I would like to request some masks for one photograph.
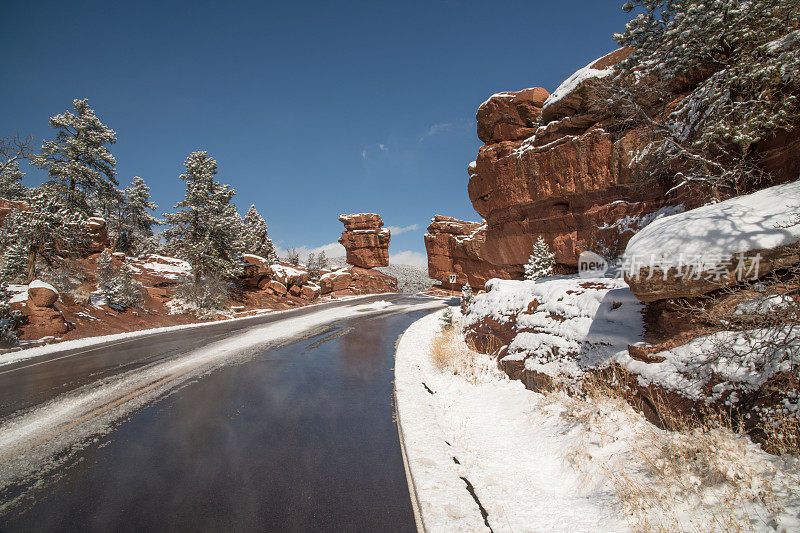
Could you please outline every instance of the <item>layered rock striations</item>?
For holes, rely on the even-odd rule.
[[[339,240],[346,250],[346,257],[347,263],[365,269],[389,265],[389,253],[388,249],[390,241],[391,233],[388,228],[383,228],[383,222],[379,214],[368,213],[342,215],[338,218],[345,226],[345,230]]]

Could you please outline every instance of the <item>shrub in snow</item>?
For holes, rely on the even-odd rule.
[[[9,305],[8,301],[11,295],[8,290],[8,286],[4,280],[0,280],[0,347],[5,348],[15,346],[18,342],[18,338],[15,330],[22,321],[22,317],[19,311],[11,311]]]
[[[99,257],[97,267],[98,287],[110,307],[123,310],[132,307],[140,307],[144,301],[145,291],[142,285],[134,279],[131,269],[126,260],[123,260],[121,265],[118,269],[114,267],[113,260],[110,250],[106,249]]]
[[[179,300],[189,305],[185,307],[206,312],[211,311],[222,311],[226,309],[226,304],[230,299],[234,286],[231,281],[219,275],[211,274],[203,276],[199,282],[195,280],[187,280],[176,288],[175,294]]]
[[[447,307],[440,318],[440,324],[443,331],[448,331],[453,329],[455,325],[455,319],[454,314],[452,308]]]
[[[555,255],[540,235],[533,246],[533,251],[529,258],[528,262],[525,266],[525,280],[535,280],[544,277],[552,276],[554,274],[555,260]]]

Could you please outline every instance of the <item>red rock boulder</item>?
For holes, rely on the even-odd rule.
[[[389,254],[388,250],[391,234],[389,228],[383,228],[383,222],[379,214],[368,213],[341,215],[338,219],[345,224],[345,230],[339,240],[346,250],[346,259],[349,264],[363,268],[370,268],[389,265]]]

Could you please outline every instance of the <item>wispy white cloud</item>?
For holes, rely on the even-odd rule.
[[[300,257],[303,261],[308,257],[309,253],[313,253],[316,255],[324,251],[328,258],[341,257],[347,253],[344,248],[339,242],[333,242],[314,248],[310,248],[304,245],[295,247]],[[285,258],[287,254],[288,248],[276,247],[276,251],[280,258]]]
[[[383,144],[379,144],[379,149],[384,152],[388,152],[388,148],[387,146]]]
[[[412,231],[415,231],[419,229],[419,224],[413,224],[406,226],[387,226],[393,236]]]
[[[421,267],[427,267],[428,262],[427,259],[427,255],[416,251],[408,250],[390,254],[390,264],[403,264]]]
[[[367,157],[367,152],[366,148],[364,148],[361,153],[362,159],[366,159]]]
[[[422,142],[428,138],[444,132],[463,130],[471,126],[472,122],[465,120],[455,120],[457,121],[446,122],[442,122],[431,125],[423,135],[419,138],[419,142]]]

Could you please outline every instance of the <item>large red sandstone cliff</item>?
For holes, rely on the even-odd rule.
[[[467,281],[474,287],[482,287],[489,278],[520,279],[534,243],[540,235],[553,248],[560,272],[574,271],[581,251],[589,250],[612,256],[620,253],[630,238],[660,209],[684,204],[688,208],[696,206],[689,200],[674,195],[666,196],[666,189],[653,180],[641,180],[643,162],[636,156],[645,141],[641,130],[623,130],[612,127],[615,117],[600,105],[604,78],[610,74],[613,66],[627,57],[630,50],[619,49],[584,67],[567,80],[551,95],[543,87],[495,94],[480,106],[476,115],[478,137],[485,143],[479,150],[476,160],[469,165],[468,193],[473,206],[484,222],[467,222],[439,216],[434,218],[425,237],[430,277],[441,281],[445,287],[457,289]],[[800,135],[779,133],[759,146],[763,167],[778,179],[793,179],[800,170]]]

